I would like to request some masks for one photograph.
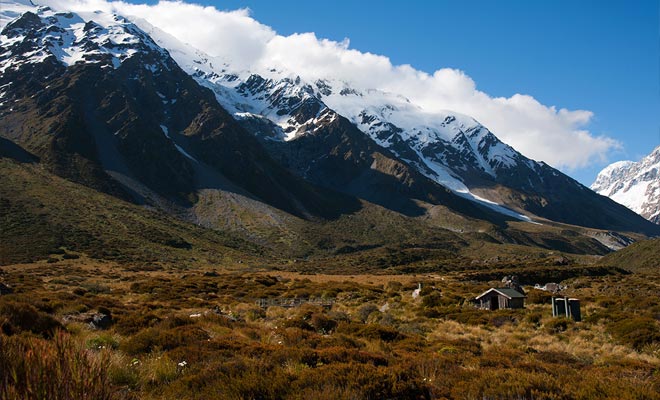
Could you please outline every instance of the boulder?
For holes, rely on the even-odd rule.
[[[1,282],[0,283],[0,295],[5,295],[12,294],[14,291],[11,287]]]

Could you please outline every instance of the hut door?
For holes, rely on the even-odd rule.
[[[498,296],[492,296],[490,299],[490,310],[497,310],[499,307],[499,303]]]

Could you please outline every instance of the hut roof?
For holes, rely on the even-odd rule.
[[[508,288],[491,288],[477,297],[475,298],[478,300],[486,295],[492,291],[494,291],[509,299],[516,298],[523,298],[527,297],[523,294],[519,292],[514,289]]]

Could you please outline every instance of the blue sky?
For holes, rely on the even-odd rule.
[[[605,135],[622,142],[623,150],[610,152],[607,160],[578,169],[565,171],[588,186],[599,170],[609,162],[624,159],[638,159],[660,144],[660,37],[658,0],[560,1],[406,1],[359,2],[340,0],[329,2],[227,0],[223,1],[197,0],[197,4],[213,5],[222,11],[248,7],[257,21],[271,27],[281,35],[314,31],[318,37],[340,41],[348,37],[352,49],[388,56],[394,64],[410,64],[417,69],[429,72],[448,67],[462,70],[475,81],[478,89],[494,97],[508,97],[516,93],[529,94],[545,105],[572,110],[591,110],[595,115],[587,127],[593,136]]]

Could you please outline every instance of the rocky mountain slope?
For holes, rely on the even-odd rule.
[[[244,130],[218,103],[209,91],[201,87],[172,60],[167,51],[156,45],[144,32],[121,16],[101,14],[82,15],[56,12],[44,7],[23,13],[3,28],[0,44],[0,122],[0,135],[19,144],[39,157],[42,163],[59,175],[121,197],[148,204],[189,206],[195,202],[199,188],[220,189],[258,200],[298,216],[328,216],[355,209],[360,203],[314,187],[294,176],[271,159],[255,138]]]
[[[491,132],[472,118],[452,112],[428,113],[402,96],[373,89],[355,89],[350,83],[330,77],[307,83],[292,71],[259,68],[255,71],[237,70],[227,60],[215,59],[191,47],[144,21],[137,20],[138,24],[161,45],[168,49],[179,64],[201,84],[213,90],[218,100],[248,130],[257,136],[276,159],[281,159],[294,173],[318,183],[378,202],[379,194],[351,190],[347,178],[330,176],[350,170],[358,171],[353,155],[365,153],[361,142],[381,147],[381,154],[386,154],[404,169],[446,187],[457,195],[511,217],[523,220],[538,217],[566,223],[597,228],[658,233],[657,229],[618,204],[593,192],[576,181],[544,163],[531,160],[501,141]],[[348,147],[342,150],[330,145],[321,146],[320,141],[331,141],[327,126],[342,124],[342,132],[354,131]],[[335,162],[327,163],[329,155],[342,160],[342,168]],[[371,166],[378,168],[383,164],[371,162]],[[358,139],[360,131],[365,138]],[[333,185],[334,180],[342,184]]]
[[[657,147],[647,156],[638,162],[628,161],[622,161],[611,164],[600,172],[591,187],[595,191],[600,194],[606,196],[627,207],[651,221],[655,223],[660,223],[660,147]]]

